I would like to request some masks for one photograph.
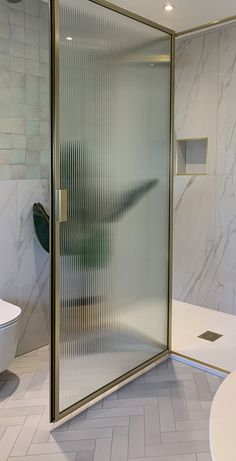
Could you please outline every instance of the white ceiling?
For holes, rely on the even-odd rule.
[[[119,6],[135,13],[172,29],[178,32],[207,23],[219,20],[228,17],[236,15],[236,0],[171,0],[168,2],[168,0],[111,0],[111,2]],[[166,3],[171,3],[175,6],[175,10],[170,13],[164,12],[163,7]]]

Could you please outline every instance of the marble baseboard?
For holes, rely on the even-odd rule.
[[[0,181],[0,216],[1,238],[0,245],[1,259],[4,263],[0,269],[0,297],[8,301],[18,304],[22,309],[18,347],[17,353],[21,354],[42,346],[48,343],[49,337],[48,327],[49,311],[49,258],[38,242],[33,225],[32,208],[34,202],[38,201],[42,202],[44,206],[49,207],[49,182],[45,180],[10,180],[8,181]]]

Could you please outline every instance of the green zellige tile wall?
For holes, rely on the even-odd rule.
[[[19,3],[9,3],[5,0],[0,0],[0,179],[47,179],[49,175],[49,71],[48,28],[48,4],[41,0],[23,0]]]

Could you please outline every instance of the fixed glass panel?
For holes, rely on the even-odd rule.
[[[168,311],[168,235],[169,189],[170,115],[170,56],[171,40],[170,36],[142,23],[85,0],[59,0],[59,77],[60,99],[59,111],[60,123],[60,175],[61,189],[67,190],[68,220],[60,224],[60,296],[59,405],[60,412],[71,406],[167,349]]]

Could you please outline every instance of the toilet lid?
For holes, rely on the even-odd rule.
[[[9,325],[15,322],[19,317],[21,313],[21,309],[19,307],[9,303],[0,299],[0,329]]]

